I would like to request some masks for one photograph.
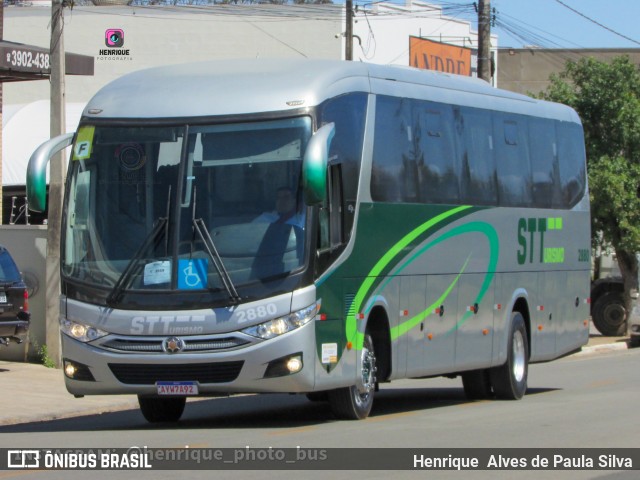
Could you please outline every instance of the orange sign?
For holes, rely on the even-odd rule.
[[[410,37],[410,66],[424,69],[433,70],[462,75],[471,76],[471,49],[451,45],[416,37]]]

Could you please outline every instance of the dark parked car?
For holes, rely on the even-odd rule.
[[[26,337],[29,328],[30,318],[30,314],[28,310],[28,298],[27,287],[23,280],[19,270],[9,252],[4,246],[0,245],[0,345],[8,346],[10,342],[22,343]]]

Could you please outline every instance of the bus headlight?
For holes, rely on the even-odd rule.
[[[61,318],[60,323],[61,331],[73,339],[86,343],[107,335],[109,333],[92,326],[86,325],[63,318]]]
[[[285,316],[274,319],[242,330],[242,332],[255,337],[263,339],[270,339],[299,328],[308,323],[315,317],[321,306],[319,301],[309,306]]]

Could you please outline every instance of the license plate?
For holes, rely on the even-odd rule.
[[[197,382],[189,381],[160,381],[156,383],[157,391],[158,395],[165,396],[182,396],[199,395],[198,386]]]
[[[7,303],[7,298],[6,294],[2,293],[0,293],[0,303]]]

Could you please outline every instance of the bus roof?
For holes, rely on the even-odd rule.
[[[314,106],[331,97],[354,91],[405,96],[567,120],[580,121],[572,109],[495,88],[480,79],[406,67],[328,60],[286,59],[257,59],[253,60],[227,60],[165,66],[142,70],[128,74],[106,85],[91,99],[83,113],[84,118],[157,119],[226,116],[294,110]]]

